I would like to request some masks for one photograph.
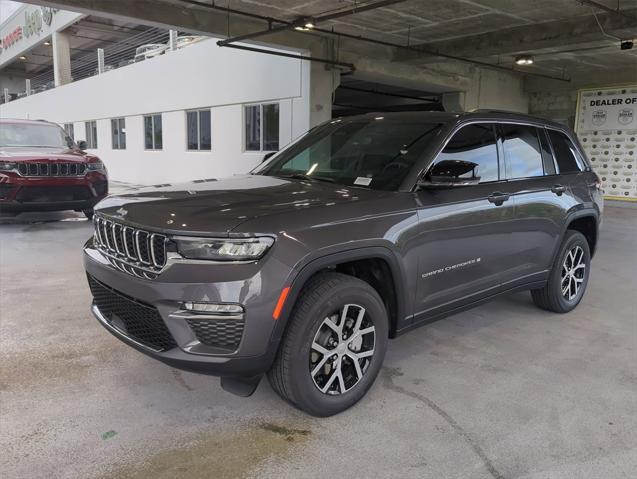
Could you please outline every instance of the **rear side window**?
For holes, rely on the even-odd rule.
[[[475,166],[469,175],[473,177],[479,177],[479,182],[481,183],[499,180],[499,173],[498,156],[494,129],[492,124],[473,124],[461,128],[451,139],[436,159],[434,164],[438,164],[442,161],[454,161],[458,160],[475,164]],[[461,175],[458,177],[465,177]]]
[[[558,167],[560,173],[578,172],[582,170],[582,161],[575,147],[569,138],[564,133],[553,130],[547,130],[554,152],[555,157]]]
[[[503,134],[503,143],[505,155],[508,163],[508,173],[509,178],[524,178],[542,176],[544,175],[543,163],[538,134],[536,127],[526,125],[504,124],[501,127]]]

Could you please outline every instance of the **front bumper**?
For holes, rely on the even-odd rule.
[[[81,177],[57,178],[46,178],[24,177],[6,174],[0,175],[0,211],[7,212],[79,210],[90,209],[108,194],[108,181],[106,175],[98,172],[93,172]]]
[[[279,342],[272,339],[276,323],[271,316],[277,300],[276,287],[268,288],[273,294],[263,294],[262,285],[267,279],[272,286],[278,280],[267,273],[274,268],[255,263],[227,264],[185,260],[170,262],[156,279],[152,280],[137,277],[115,269],[98,249],[94,248],[91,239],[84,247],[84,263],[94,297],[92,312],[101,324],[117,338],[141,352],[176,368],[199,373],[232,378],[250,378],[259,377],[270,368],[276,354]],[[214,324],[215,320],[203,315],[184,311],[182,304],[187,301],[198,301],[236,303],[244,306],[242,334],[236,348],[221,347],[205,343],[192,326],[193,322],[207,322]],[[146,336],[131,334],[129,325],[118,317],[121,306],[113,307],[106,311],[100,310],[100,305],[111,304],[99,298],[95,288],[95,282],[132,307],[147,308],[157,323],[148,327],[156,329],[166,328],[170,338],[150,339]]]

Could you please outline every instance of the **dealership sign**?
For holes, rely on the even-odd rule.
[[[24,11],[24,23],[16,27],[7,35],[0,39],[0,51],[4,50],[13,46],[25,37],[27,38],[33,35],[39,35],[43,30],[43,24],[50,26],[53,19],[53,15],[59,10],[47,7],[41,7],[31,11]]]
[[[635,116],[637,108],[637,84],[616,87],[579,90],[578,97],[577,117],[575,127],[582,145],[594,170],[601,179],[605,196],[616,200],[637,201],[637,120]]]
[[[56,8],[24,5],[3,23],[0,27],[0,66],[11,61],[32,48],[55,31],[59,31],[83,17],[81,14],[60,10]]]
[[[615,130],[625,128],[637,128],[637,123],[635,119],[635,110],[637,110],[637,94],[628,90],[619,91],[590,93],[581,98],[580,115],[578,131],[608,130]]]

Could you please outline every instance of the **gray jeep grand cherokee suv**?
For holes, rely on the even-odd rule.
[[[221,377],[222,387],[239,395],[250,396],[265,373],[277,393],[297,407],[315,416],[329,416],[352,406],[368,391],[378,374],[390,338],[511,291],[530,290],[537,306],[562,314],[575,308],[585,292],[602,212],[602,189],[573,133],[562,125],[522,115],[499,112],[477,112],[464,114],[440,113],[375,114],[337,119],[321,125],[244,176],[147,189],[105,199],[96,207],[95,234],[85,245],[84,260],[93,299],[92,311],[102,325],[123,342],[173,367]]]

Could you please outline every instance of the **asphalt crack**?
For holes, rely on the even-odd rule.
[[[482,460],[485,467],[494,479],[506,479],[497,469],[481,447],[462,426],[445,411],[432,400],[421,394],[406,389],[394,383],[394,378],[404,375],[399,368],[389,368],[385,367],[382,371],[382,375],[385,387],[393,391],[407,396],[417,400],[423,403],[438,415],[461,437],[462,437],[478,457]]]

